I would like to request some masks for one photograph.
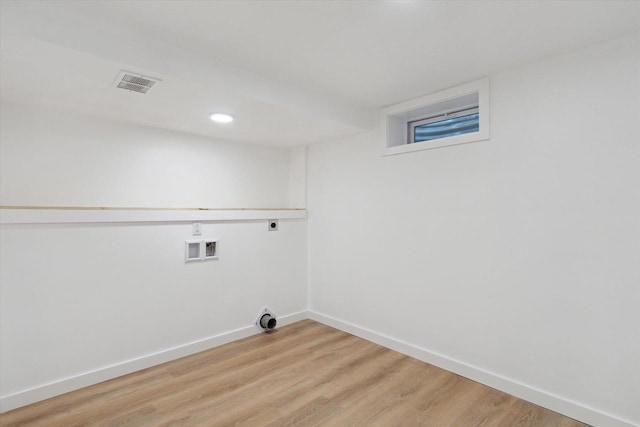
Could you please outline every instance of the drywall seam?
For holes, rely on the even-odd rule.
[[[499,375],[466,363],[373,331],[333,317],[310,310],[309,315],[310,319],[351,334],[385,347],[412,357],[504,392],[575,419],[596,426],[625,427],[638,427],[635,423],[587,406]]]
[[[254,335],[262,333],[253,323],[252,325],[160,351],[158,352],[91,371],[9,395],[0,397],[0,414],[4,412],[95,384],[187,356]],[[278,326],[284,326],[308,318],[308,311],[303,311],[278,317]]]

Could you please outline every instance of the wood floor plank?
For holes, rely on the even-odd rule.
[[[311,320],[305,320],[276,330],[272,333],[254,336],[28,406],[0,415],[0,426],[106,426],[110,427],[145,426],[331,426],[500,426],[580,427],[584,424],[512,396]]]
[[[142,408],[123,415],[107,422],[104,426],[107,427],[120,427],[133,425],[156,426],[160,426],[162,422],[162,418],[154,406],[148,406],[143,408]]]
[[[204,416],[206,412],[215,409],[228,415],[230,408],[241,407],[246,411],[253,410],[256,405],[264,405],[265,396],[276,394],[287,387],[308,369],[308,364],[316,362],[321,357],[305,355],[306,351],[304,345],[287,349],[274,357],[263,360],[256,360],[254,364],[237,369],[229,370],[225,373],[196,387],[191,387],[184,390],[180,397],[174,394],[165,396],[153,402],[167,415],[184,412],[189,412],[192,421],[197,412]],[[361,344],[355,339],[346,335],[342,337],[348,340],[347,346],[353,347],[350,351],[356,351],[355,345]],[[329,334],[319,335],[312,341],[316,343],[336,338]]]
[[[365,426],[372,425],[378,420],[390,417],[388,413],[395,410],[402,415],[415,410],[412,405],[416,396],[425,386],[438,368],[431,365],[421,366],[426,369],[415,369],[423,363],[411,358],[400,361],[400,369],[393,375],[389,377],[389,382],[385,382],[383,387],[379,387],[375,390],[369,390],[366,394],[362,393],[361,398],[345,404],[345,408],[340,418],[332,421],[328,425],[337,427],[341,425],[358,426]]]
[[[112,406],[115,399],[120,398],[124,401],[130,401],[129,397],[142,390],[144,392],[156,386],[166,385],[171,377],[163,370],[154,368],[144,370],[125,376],[53,398],[49,399],[0,415],[0,426],[5,427],[21,426],[25,425],[34,426],[71,425],[75,414],[79,414],[79,424],[88,423],[99,413],[99,408],[103,403],[106,407],[105,416],[110,417],[113,412]]]
[[[330,400],[322,395],[288,415],[268,425],[268,427],[282,427],[305,426],[321,426],[326,424],[327,420],[338,415],[341,410],[340,406],[335,402]]]
[[[487,389],[484,387],[478,387],[478,397],[472,401],[470,406],[462,410],[460,415],[456,420],[456,424],[461,425],[469,425],[481,427],[486,426],[495,426],[499,421],[506,408],[508,408],[515,397],[509,395],[503,392],[493,389]]]

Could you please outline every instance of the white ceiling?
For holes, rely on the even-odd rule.
[[[139,124],[232,140],[283,146],[302,145],[358,133],[374,125],[376,108],[413,98],[499,71],[640,30],[640,1],[188,1],[30,1],[2,0],[0,4],[0,93],[2,101],[50,106]],[[121,68],[164,79],[147,96],[113,88],[113,82]],[[211,124],[207,115],[215,110],[235,114],[236,122],[225,126]]]

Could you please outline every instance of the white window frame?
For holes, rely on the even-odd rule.
[[[471,82],[418,98],[391,106],[383,110],[385,125],[385,144],[383,152],[385,156],[444,147],[488,140],[490,136],[489,93],[489,79],[485,78]],[[424,124],[433,118],[441,116],[452,110],[439,111],[426,117],[419,117],[420,112],[435,104],[457,99],[477,93],[477,105],[479,116],[479,131],[465,134],[419,142],[412,142],[413,134],[411,124],[420,122]],[[474,107],[476,105],[466,105],[458,109]]]

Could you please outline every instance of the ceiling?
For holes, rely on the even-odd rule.
[[[0,0],[0,93],[2,101],[45,106],[145,125],[230,140],[280,146],[302,145],[356,134],[375,126],[375,109],[479,78],[499,71],[640,30],[640,1],[188,1],[50,1]],[[114,89],[115,78],[122,69],[163,79],[146,95]],[[213,111],[233,113],[237,120],[231,125],[215,125],[207,117]]]

